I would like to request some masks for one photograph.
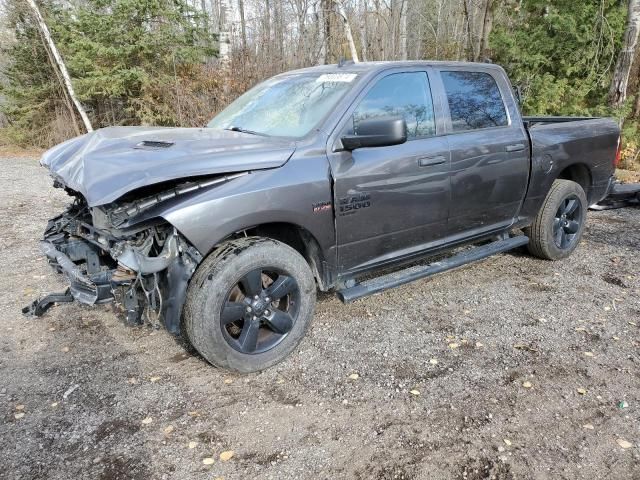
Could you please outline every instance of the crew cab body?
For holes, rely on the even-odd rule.
[[[51,223],[45,239],[89,276],[82,253],[68,247],[69,240],[85,242],[98,258],[97,272],[111,272],[129,289],[153,275],[155,279],[144,290],[159,289],[165,302],[155,306],[169,331],[178,332],[187,288],[201,262],[230,240],[246,237],[269,238],[293,248],[306,260],[320,290],[343,290],[363,276],[458,247],[507,236],[513,230],[531,225],[557,179],[571,180],[582,187],[589,205],[605,197],[611,184],[620,131],[615,121],[605,118],[522,117],[508,78],[501,67],[488,63],[426,62],[379,62],[322,66],[287,72],[268,81],[273,97],[289,82],[306,81],[286,93],[303,108],[277,113],[251,106],[256,98],[240,99],[204,129],[113,127],[76,138],[47,152],[41,160],[60,185],[76,198],[75,218]],[[401,120],[405,138],[377,146],[357,138],[370,124],[391,118]],[[165,258],[164,269],[139,267],[155,257]],[[251,130],[230,124],[228,116],[254,122]],[[112,287],[93,297],[92,304],[113,299]],[[54,266],[68,274],[53,255],[48,255]],[[177,248],[164,249],[170,238]],[[293,134],[276,129],[286,124]],[[126,259],[137,255],[138,263]]]
[[[422,62],[385,62],[314,68],[284,74],[293,75],[310,71],[328,75],[355,75],[352,88],[316,132],[297,143],[291,158],[281,168],[253,171],[252,175],[162,210],[163,216],[205,254],[229,234],[256,226],[283,223],[302,228],[317,242],[323,288],[327,289],[358,274],[450,246],[527,225],[537,213],[553,181],[559,177],[576,178],[583,186],[591,204],[604,197],[611,181],[619,131],[614,121],[602,118],[554,121],[553,117],[531,121],[522,118],[506,75],[500,66],[485,64]],[[409,89],[399,101],[418,109],[431,110],[431,125],[423,128],[422,135],[409,135],[406,144],[346,151],[341,145],[341,137],[352,127],[354,114],[376,87],[388,92],[394,88]],[[463,101],[470,95],[479,95],[478,90],[460,91],[466,72],[481,77],[480,88],[493,89],[491,108],[504,109],[498,120],[505,124],[474,128],[460,124],[464,109],[453,122],[442,76],[454,72],[463,78],[452,86]],[[201,222],[190,221],[194,211]],[[390,104],[397,109],[404,105]]]

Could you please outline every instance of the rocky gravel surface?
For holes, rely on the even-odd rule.
[[[555,264],[517,253],[496,256],[486,261],[345,305],[329,294],[320,295],[313,327],[297,351],[286,361],[263,373],[239,376],[210,367],[179,339],[151,327],[128,328],[110,307],[87,308],[76,304],[55,306],[42,318],[24,318],[19,310],[37,296],[65,288],[39,253],[37,241],[48,218],[61,210],[68,201],[33,158],[1,158],[0,265],[0,478],[5,479],[486,479],[640,479],[640,208],[590,213],[584,240],[572,258]]]

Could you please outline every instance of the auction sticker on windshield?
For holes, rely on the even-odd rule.
[[[357,74],[349,73],[341,73],[339,74],[323,74],[319,76],[316,80],[316,82],[352,82],[357,76]]]

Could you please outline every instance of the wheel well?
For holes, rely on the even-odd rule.
[[[559,179],[571,180],[579,184],[583,188],[588,200],[589,198],[592,182],[591,174],[589,168],[584,164],[578,163],[566,167],[558,176]]]
[[[307,261],[321,290],[325,291],[329,289],[331,285],[331,274],[325,266],[326,264],[319,243],[309,231],[297,225],[288,223],[282,223],[278,222],[259,225],[245,230],[246,235],[264,237],[279,241],[293,248],[301,254]]]

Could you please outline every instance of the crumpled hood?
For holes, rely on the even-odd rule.
[[[49,169],[53,177],[69,188],[82,194],[90,206],[106,204],[137,188],[175,179],[278,167],[286,163],[295,150],[295,143],[287,140],[259,136],[230,131],[202,128],[112,127],[98,130],[67,141],[45,152],[40,163]],[[143,146],[144,141],[174,143],[170,146]]]

